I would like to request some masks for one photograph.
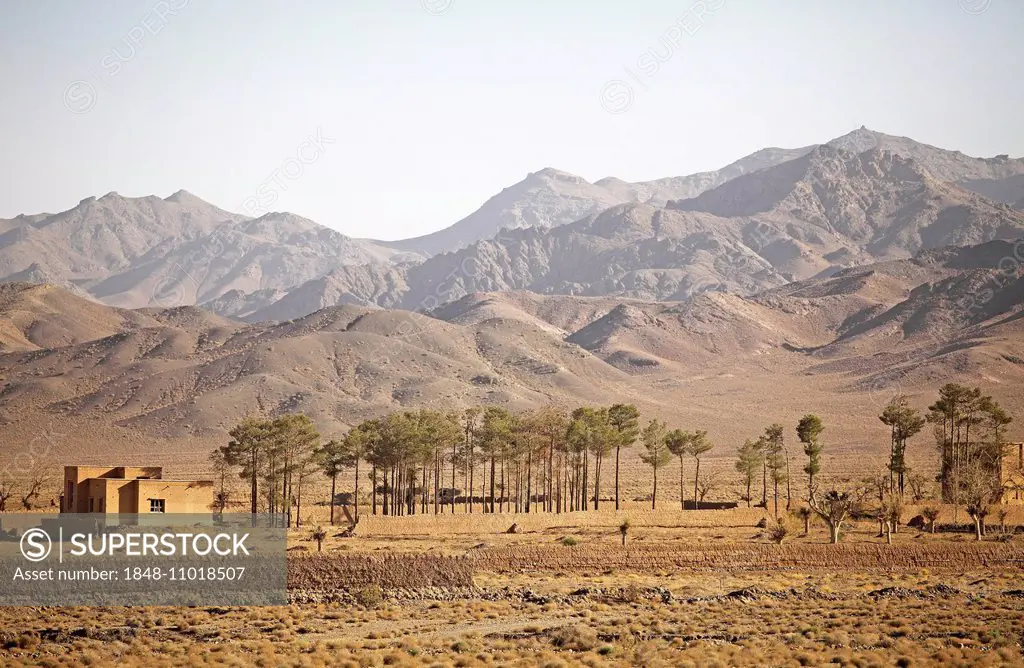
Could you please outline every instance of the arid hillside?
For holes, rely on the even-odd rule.
[[[893,394],[906,393],[923,409],[944,381],[979,384],[1019,416],[1024,408],[1023,243],[993,242],[976,247],[935,249],[909,259],[858,267],[747,296],[714,293],[669,303],[534,294],[529,292],[475,293],[426,314],[353,306],[333,307],[290,321],[251,324],[220,317],[193,307],[128,311],[102,306],[55,287],[7,283],[0,294],[0,415],[4,440],[16,445],[45,429],[60,434],[59,449],[85,459],[129,454],[136,459],[174,454],[173,465],[203,456],[242,416],[306,411],[325,434],[337,434],[358,421],[389,411],[421,406],[444,408],[494,403],[516,409],[552,404],[569,406],[627,401],[680,427],[707,429],[719,448],[711,457],[731,457],[736,445],[776,420],[788,424],[809,410],[826,417],[832,454],[846,457],[881,451],[888,444],[877,412]]]

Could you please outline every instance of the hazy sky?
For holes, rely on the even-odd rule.
[[[643,180],[713,169],[764,146],[797,146],[824,141],[862,125],[975,155],[1024,154],[1024,3],[1019,0],[872,0],[868,1],[680,0],[382,0],[303,2],[180,0],[55,1],[13,0],[0,5],[0,216],[68,209],[85,197],[114,190],[125,196],[166,195],[183,188],[226,209],[242,212],[247,198],[278,191],[271,209],[292,211],[357,237],[400,238],[440,229],[470,213],[491,195],[548,165],[594,180],[607,176]],[[307,142],[320,131],[320,146]],[[280,168],[288,175],[267,181]]]

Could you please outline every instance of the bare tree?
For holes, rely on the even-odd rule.
[[[699,501],[703,502],[708,495],[714,491],[720,488],[721,484],[719,474],[714,471],[705,471],[698,476],[696,487]]]
[[[1000,506],[997,512],[997,517],[999,521],[1000,530],[1000,534],[1005,534],[1007,529],[1006,521],[1009,515],[1009,508],[1005,505],[1000,505]]]
[[[963,469],[961,480],[961,492],[966,511],[974,522],[975,528],[976,540],[980,541],[985,534],[985,519],[989,513],[989,505],[1000,489],[994,474],[978,461]]]
[[[39,496],[41,490],[48,480],[48,476],[44,473],[38,470],[32,473],[28,486],[21,496],[21,501],[22,507],[26,510],[31,510],[34,506],[34,502]]]
[[[811,510],[821,518],[829,528],[830,536],[830,543],[836,544],[840,541],[842,524],[856,508],[858,504],[856,496],[848,492],[833,489],[820,496],[809,499],[808,503]]]
[[[14,488],[10,481],[6,480],[2,480],[0,483],[0,512],[4,512],[6,509],[6,505],[8,501],[14,494]]]
[[[923,475],[916,473],[911,473],[907,480],[912,502],[919,503],[933,496],[932,490],[933,484]]]

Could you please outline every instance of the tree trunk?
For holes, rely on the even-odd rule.
[[[335,522],[334,520],[335,514],[335,506],[336,486],[337,474],[338,473],[334,472],[331,478],[331,488],[330,511],[330,525],[333,526]]]
[[[698,489],[699,475],[700,459],[696,458],[695,476],[694,489],[694,504],[695,510],[699,510]]]
[[[578,508],[585,512],[588,506],[587,500],[588,478],[589,469],[588,471],[589,459],[585,450],[583,453],[583,467],[582,484],[579,490],[580,496],[580,501]]]
[[[767,473],[766,459],[762,465],[762,500],[761,505],[767,510]]]
[[[496,463],[493,454],[490,459],[490,507],[489,512],[494,515],[495,509],[495,485]]]
[[[355,477],[354,500],[354,522],[358,524],[359,516],[359,459],[357,455],[355,462]]]
[[[786,479],[786,506],[785,508],[788,513],[791,509],[791,502],[792,498],[791,489],[791,483],[792,477],[790,474],[790,465],[788,453],[788,448],[785,453],[786,469],[787,476]]]
[[[838,544],[840,540],[840,533],[841,523],[828,520],[827,523],[829,528],[830,536],[830,544]]]
[[[297,502],[296,509],[296,518],[295,523],[296,527],[301,527],[301,498],[303,477],[300,473],[299,479],[296,502]]]
[[[752,480],[752,476],[748,476],[746,482],[746,501],[749,509],[751,506],[751,494]]]
[[[620,508],[620,447],[618,444],[616,447],[615,474],[615,508],[618,512]]]
[[[975,526],[976,541],[982,541],[982,526],[980,517],[975,516],[973,518]]]
[[[651,508],[653,512],[656,508],[657,486],[657,466],[654,466],[653,471],[653,483],[652,500],[652,504]]]
[[[258,456],[254,448],[251,452],[250,460],[251,474],[251,514],[255,515],[257,513],[258,503]]]
[[[527,454],[527,469],[526,490],[525,511],[528,515],[531,511],[532,481],[532,449]]]
[[[680,495],[680,506],[681,510],[685,510],[684,482],[683,458],[681,454],[679,457],[680,471],[679,487]]]

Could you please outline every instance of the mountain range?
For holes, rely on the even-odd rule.
[[[25,214],[0,222],[0,280],[56,284],[77,295],[122,308],[198,305],[225,316],[251,321],[295,319],[324,307],[343,304],[425,310],[479,291],[527,290],[540,293],[675,301],[710,291],[746,294],[854,266],[913,255],[917,250],[1018,236],[1024,220],[1024,160],[1002,156],[978,158],[861,128],[824,144],[791,149],[765,148],[716,171],[631,184],[611,177],[592,182],[555,169],[543,169],[489,199],[480,209],[448,228],[420,237],[394,242],[352,238],[297,215],[274,212],[255,219],[227,212],[182,190],[168,197],[128,198],[111,192],[58,214]]]
[[[362,419],[390,410],[426,406],[448,409],[484,403],[520,408],[628,401],[677,425],[706,427],[717,444],[736,444],[774,421],[793,422],[808,409],[827,415],[830,457],[860,458],[887,443],[883,425],[873,417],[895,393],[908,394],[917,405],[931,400],[937,387],[950,379],[983,385],[1013,412],[1023,409],[1024,239],[922,250],[912,257],[856,266],[747,295],[712,291],[677,302],[599,296],[543,295],[527,291],[473,292],[423,313],[355,305],[331,306],[292,320],[249,324],[191,307],[128,309],[101,305],[58,286],[0,283],[0,430],[12,443],[44,428],[61,435],[55,454],[86,463],[116,456],[131,462],[156,456],[186,470],[202,470],[202,458],[235,422],[252,413],[307,412],[329,436]],[[744,406],[723,421],[723,408]]]

